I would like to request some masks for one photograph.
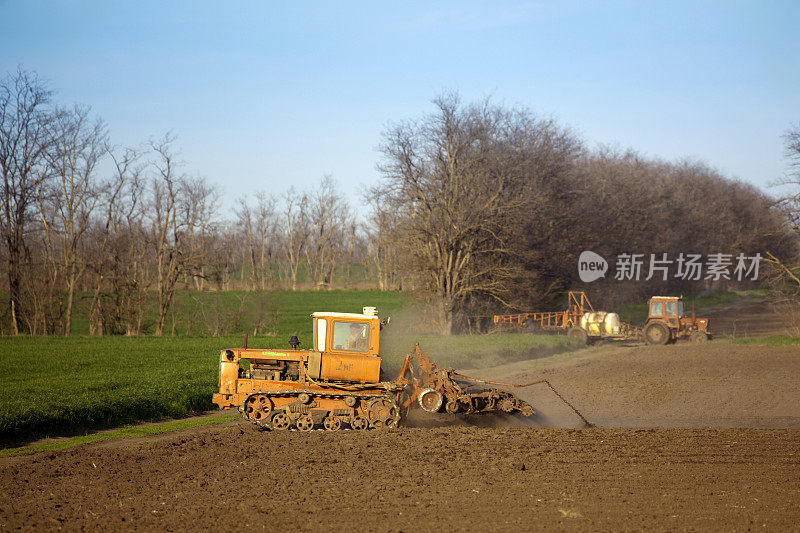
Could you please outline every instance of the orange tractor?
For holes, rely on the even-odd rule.
[[[653,296],[648,303],[648,317],[643,329],[644,340],[649,345],[662,345],[682,339],[687,339],[692,342],[705,342],[711,338],[711,334],[708,328],[710,321],[706,318],[696,318],[693,309],[690,315],[686,315],[682,297],[668,296]]]
[[[354,430],[396,427],[414,401],[428,412],[475,413],[499,411],[530,416],[535,412],[530,405],[505,390],[483,387],[476,384],[518,386],[476,380],[447,369],[439,369],[417,345],[415,349],[417,372],[412,365],[412,354],[407,355],[399,376],[393,381],[382,380],[379,341],[381,328],[389,322],[379,320],[375,308],[365,307],[362,314],[322,312],[313,313],[313,348],[300,351],[297,337],[290,338],[291,349],[225,349],[220,354],[220,389],[211,400],[222,409],[238,409],[246,419],[266,429],[281,430],[293,428],[307,432],[319,426],[332,431],[348,426]]]

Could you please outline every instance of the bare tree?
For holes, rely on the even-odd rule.
[[[245,250],[246,260],[250,266],[250,290],[264,290],[267,284],[267,280],[271,278],[272,241],[275,233],[275,198],[259,191],[256,195],[256,205],[252,207],[247,200],[242,198],[239,202],[240,208],[236,214],[240,229],[244,234],[245,241],[247,245]]]
[[[63,331],[64,335],[70,335],[72,327],[72,316],[76,288],[88,264],[81,255],[84,236],[100,198],[95,169],[104,152],[106,137],[105,126],[100,119],[91,120],[89,108],[76,106],[72,109],[58,108],[53,115],[49,130],[51,139],[46,156],[54,180],[46,196],[38,198],[40,207],[46,206],[41,215],[49,234],[51,229],[55,230],[60,258],[59,270],[65,285],[66,298]],[[54,227],[48,226],[46,211],[52,212]],[[44,187],[37,190],[42,195]]]
[[[272,260],[275,253],[274,248],[274,243],[276,240],[276,201],[274,197],[267,195],[260,191],[256,196],[257,203],[254,233],[258,240],[253,243],[258,245],[259,265],[259,287],[262,291],[266,289],[268,281],[272,279]]]
[[[530,202],[525,175],[530,167],[531,150],[541,138],[535,134],[539,125],[525,112],[504,110],[487,102],[465,107],[456,94],[435,99],[436,113],[420,121],[396,125],[385,133],[382,148],[384,159],[379,168],[384,173],[384,183],[372,191],[400,217],[397,244],[437,299],[442,333],[452,333],[455,319],[472,297],[487,297],[507,304],[511,287],[509,280],[520,274],[519,264],[511,259],[517,253],[510,237]]]
[[[249,260],[250,268],[250,290],[256,290],[256,285],[257,272],[256,263],[256,251],[257,247],[255,242],[256,238],[255,234],[256,232],[254,228],[255,224],[253,211],[246,199],[239,200],[239,209],[236,214],[240,227],[244,234],[247,246],[246,255],[246,260]]]
[[[788,171],[785,179],[778,183],[788,188],[788,192],[778,201],[788,216],[788,226],[787,230],[793,233],[800,234],[800,122],[798,124],[792,127],[784,134],[785,148],[785,155],[788,161]]]
[[[294,188],[290,188],[282,197],[284,205],[280,221],[282,237],[282,245],[291,291],[297,290],[297,284],[299,269],[302,263],[305,249],[309,237],[308,198],[306,194],[298,195]]]
[[[155,257],[157,301],[157,319],[154,333],[158,336],[162,335],[168,314],[174,298],[177,283],[181,275],[183,266],[182,248],[183,228],[179,227],[178,215],[178,197],[181,186],[181,177],[176,174],[176,162],[171,145],[175,138],[168,134],[159,142],[151,142],[151,147],[159,159],[154,163],[156,171],[151,183],[151,202],[149,206],[151,221],[151,242]]]
[[[103,208],[103,218],[98,220],[91,240],[93,244],[92,257],[87,264],[95,277],[93,294],[89,312],[89,335],[104,334],[103,289],[107,276],[113,280],[113,275],[109,276],[108,264],[119,263],[119,252],[109,257],[109,251],[113,246],[115,236],[119,234],[126,222],[131,220],[132,213],[137,209],[141,184],[140,177],[142,168],[139,164],[140,153],[133,148],[117,149],[106,147],[107,152],[114,165],[115,173],[100,189],[101,201]],[[122,294],[116,293],[115,297],[120,298]]]
[[[383,202],[381,196],[379,195],[368,198],[371,209],[370,219],[366,225],[366,233],[369,240],[368,253],[371,264],[375,267],[378,290],[391,290],[399,288],[397,284],[397,261],[395,255],[395,244],[392,238],[398,234],[397,226],[398,222],[397,213]],[[365,264],[365,270],[370,265]]]
[[[47,124],[50,118],[47,108],[51,93],[34,73],[20,69],[0,82],[0,171],[2,178],[0,224],[6,255],[9,308],[12,334],[19,333],[19,318],[24,312],[21,285],[26,230],[36,189],[47,177],[44,164],[44,155],[47,148]]]
[[[342,244],[345,239],[345,233],[351,217],[349,205],[345,198],[337,192],[335,182],[331,176],[325,175],[308,196],[308,238],[304,249],[307,268],[307,272],[316,289],[330,288],[335,266],[343,253]]]
[[[774,295],[781,301],[795,307],[800,305],[800,255],[797,250],[800,242],[800,123],[792,127],[784,134],[785,148],[785,154],[788,161],[788,171],[785,179],[778,184],[787,187],[787,193],[777,201],[785,216],[785,232],[792,240],[794,248],[786,253],[779,254],[773,250],[767,253],[767,262],[773,266],[773,270],[769,273]]]
[[[167,134],[160,142],[151,142],[151,147],[156,155],[155,167],[156,171],[151,182],[149,211],[150,219],[150,242],[155,253],[155,265],[157,300],[157,316],[154,334],[161,335],[174,300],[180,276],[191,276],[196,280],[204,279],[204,270],[205,251],[216,231],[215,212],[218,196],[217,190],[202,178],[190,178],[176,173],[178,165],[172,150],[173,137]]]
[[[181,180],[177,206],[177,217],[182,231],[183,243],[181,253],[183,257],[183,265],[182,270],[185,275],[191,276],[195,283],[195,289],[200,290],[204,289],[205,275],[205,264],[207,257],[206,250],[210,248],[212,239],[218,232],[216,217],[216,208],[219,198],[219,193],[215,186],[209,185],[204,178],[185,178]]]

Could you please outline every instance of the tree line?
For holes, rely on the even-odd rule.
[[[667,162],[625,150],[587,147],[574,133],[550,119],[539,118],[526,109],[498,106],[487,100],[465,105],[456,93],[436,98],[434,112],[420,118],[395,124],[385,131],[381,147],[383,182],[374,188],[375,224],[384,230],[398,269],[422,286],[436,311],[442,333],[479,328],[491,312],[562,307],[566,290],[587,289],[605,309],[660,292],[688,292],[729,285],[734,279],[685,279],[676,276],[621,281],[608,276],[589,285],[578,280],[578,256],[587,249],[609,258],[622,254],[677,258],[684,254],[754,257],[767,251],[783,258],[797,253],[796,196],[784,201],[796,206],[788,209],[750,184],[728,179],[706,164],[691,161]],[[787,215],[794,212],[795,234],[786,231]]]
[[[0,318],[0,330],[5,334],[71,334],[77,298],[88,300],[89,334],[136,334],[148,331],[161,336],[179,291],[232,290],[255,290],[346,287],[370,282],[370,240],[332,178],[326,175],[310,191],[289,190],[277,195],[262,192],[240,200],[232,220],[221,216],[219,190],[204,179],[185,174],[176,156],[174,137],[169,134],[136,147],[121,147],[111,144],[105,123],[84,106],[63,106],[53,101],[53,92],[33,73],[20,69],[0,82],[0,170],[2,177],[0,225],[6,304]],[[147,314],[155,315],[154,324],[146,323]]]
[[[0,333],[71,334],[77,300],[87,311],[90,334],[163,334],[177,294],[220,290],[269,291],[275,289],[377,288],[412,292],[429,303],[433,321],[443,333],[479,328],[487,315],[501,310],[530,310],[554,305],[566,290],[584,287],[577,276],[577,258],[584,249],[609,257],[622,253],[771,253],[784,258],[796,252],[796,236],[786,230],[793,211],[789,202],[777,202],[752,186],[727,178],[701,162],[665,162],[624,150],[588,147],[573,131],[524,109],[497,105],[488,100],[466,104],[455,93],[437,98],[432,113],[388,126],[382,136],[378,168],[382,178],[364,196],[370,213],[363,221],[329,175],[309,190],[264,191],[239,200],[228,217],[220,211],[220,191],[204,179],[186,175],[176,157],[176,139],[169,134],[135,147],[113,146],[104,122],[83,105],[63,106],[54,101],[53,92],[33,73],[20,69],[0,81],[0,141],[2,264],[6,305],[0,315]],[[656,291],[700,290],[709,281],[679,279],[618,282],[607,276],[587,288],[608,307]]]

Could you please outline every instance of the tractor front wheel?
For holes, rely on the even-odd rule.
[[[703,343],[709,340],[708,336],[705,332],[701,331],[695,331],[691,333],[689,338],[690,342],[695,343]]]
[[[666,345],[671,339],[670,329],[664,324],[660,322],[651,322],[644,327],[644,336],[646,344],[651,345]]]

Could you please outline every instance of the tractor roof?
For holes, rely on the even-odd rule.
[[[310,316],[317,318],[342,318],[362,320],[379,320],[379,316],[353,313],[329,312],[315,312]]]
[[[651,299],[666,299],[671,300],[678,299],[682,299],[682,295],[681,297],[677,296],[652,296]]]

